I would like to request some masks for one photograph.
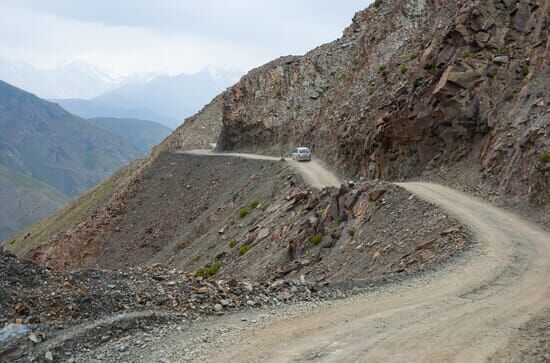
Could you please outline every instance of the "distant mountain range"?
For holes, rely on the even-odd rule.
[[[194,75],[159,76],[147,82],[135,83],[128,83],[89,100],[79,99],[55,99],[54,101],[73,113],[85,118],[98,117],[116,117],[155,120],[171,128],[175,128],[181,124],[183,120],[197,112],[217,94],[236,81],[239,76],[235,73],[224,73],[216,77],[209,70],[204,70]]]
[[[172,76],[149,73],[115,77],[85,62],[73,61],[53,69],[38,69],[29,64],[0,57],[0,79],[18,87],[29,91],[42,98],[54,101],[72,113],[85,118],[100,117],[110,117],[127,118],[157,121],[171,128],[175,128],[181,124],[184,119],[196,113],[216,95],[237,81],[241,76],[240,72],[208,68],[196,74],[183,74]]]
[[[136,158],[146,154],[152,146],[159,143],[171,130],[155,122],[136,120],[98,119],[89,121],[69,113],[56,104],[42,99],[0,80],[0,240],[5,239],[15,232],[56,210],[68,200],[93,186]]]
[[[4,58],[0,58],[0,79],[47,99],[76,97],[81,98],[90,98],[117,88],[121,84],[121,80],[115,79],[87,63],[81,62],[71,62],[54,69],[38,69],[24,62],[9,60]]]

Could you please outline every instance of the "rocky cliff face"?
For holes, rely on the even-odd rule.
[[[357,13],[341,38],[318,48],[301,57],[284,57],[253,70],[175,132],[162,149],[191,148],[217,141],[220,150],[251,150],[269,153],[299,145],[310,145],[317,155],[338,168],[341,173],[375,178],[398,179],[419,175],[424,171],[466,160],[475,160],[486,183],[507,192],[529,196],[532,203],[541,204],[549,201],[550,143],[548,135],[550,124],[549,102],[550,4],[548,0],[431,1],[425,0],[390,0],[376,2],[366,10]],[[200,138],[190,136],[195,129],[206,130]]]

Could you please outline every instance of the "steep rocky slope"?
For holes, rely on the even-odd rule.
[[[33,238],[33,231],[8,246],[41,264],[56,268],[79,268],[95,266],[114,269],[163,263],[207,277],[223,275],[263,281],[286,277],[296,280],[339,282],[416,271],[444,260],[469,246],[470,236],[462,225],[435,207],[419,200],[400,188],[387,183],[362,181],[343,184],[340,189],[313,190],[284,162],[246,159],[231,157],[163,153],[135,177],[125,189],[96,209],[90,210],[90,217],[53,237],[49,242],[32,249],[22,250]]]
[[[320,47],[301,57],[284,57],[253,70],[177,130],[161,149],[190,148],[216,142],[220,150],[253,150],[267,153],[301,144],[310,145],[318,155],[345,174],[374,178],[399,179],[419,175],[427,170],[437,173],[439,167],[470,159],[480,171],[480,180],[489,187],[528,198],[534,206],[549,201],[550,140],[548,136],[550,121],[549,105],[550,7],[548,0],[490,1],[465,0],[453,1],[382,0],[357,14],[340,39]],[[217,133],[199,133],[200,139],[189,135],[196,130],[211,130]]]

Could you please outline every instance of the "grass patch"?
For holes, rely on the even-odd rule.
[[[410,56],[410,60],[415,60],[418,56],[418,54],[416,53],[412,53]]]
[[[528,67],[526,66],[524,66],[520,68],[520,71],[522,75],[527,76],[529,73],[530,72]]]
[[[406,74],[408,72],[408,68],[405,65],[401,65],[399,71],[401,72],[399,73],[403,75]]]
[[[545,163],[549,163],[550,161],[550,154],[544,154],[540,156],[540,160]]]
[[[318,233],[311,237],[310,238],[310,242],[314,245],[318,245],[322,240],[324,236],[320,233]]]
[[[353,237],[355,234],[356,230],[353,228],[349,228],[347,233],[348,233],[349,236]]]
[[[383,64],[379,66],[379,72],[384,73],[387,71],[387,67],[388,68],[386,64]]]
[[[231,248],[234,248],[238,243],[238,241],[233,239],[233,241],[232,239],[229,243],[229,247]]]
[[[241,256],[245,254],[250,251],[250,247],[249,245],[246,245],[242,246],[239,250],[239,255]]]
[[[209,278],[217,274],[219,270],[222,266],[222,262],[219,261],[214,263],[198,269],[195,273],[196,278],[197,277],[201,277],[205,279]]]
[[[249,203],[250,208],[254,209],[257,208],[260,203],[261,202],[257,199],[253,199],[250,203],[250,205]]]
[[[246,208],[241,208],[239,211],[239,216],[241,219],[246,217],[249,213],[248,209]]]

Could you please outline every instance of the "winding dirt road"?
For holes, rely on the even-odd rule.
[[[286,158],[285,161],[287,162],[302,175],[305,181],[312,186],[319,189],[326,187],[340,187],[340,180],[322,164],[319,160],[313,159],[309,162],[298,162],[294,160]],[[250,159],[263,160],[279,161],[280,157],[243,153],[219,153],[204,149],[205,150],[189,150],[179,152],[181,153],[206,156],[219,156],[238,157]]]
[[[550,234],[513,215],[457,191],[438,185],[426,183],[406,183],[400,185],[422,198],[439,205],[467,224],[476,234],[480,251],[469,259],[446,270],[377,292],[346,301],[301,317],[272,323],[250,332],[228,346],[219,346],[208,359],[212,361],[239,362],[281,362],[300,361],[347,362],[470,362],[483,361],[501,347],[515,331],[533,315],[550,305]]]
[[[521,218],[458,191],[436,184],[415,182],[398,184],[421,198],[440,206],[466,224],[475,234],[479,246],[468,256],[435,273],[423,275],[404,283],[387,286],[379,291],[355,297],[301,316],[269,322],[249,331],[230,343],[221,342],[206,356],[206,361],[233,362],[282,362],[311,361],[334,362],[471,362],[484,361],[507,342],[522,324],[550,305],[550,234]],[[302,167],[311,169],[303,173],[308,181],[319,179],[314,185],[335,185],[326,182],[327,174],[338,180],[320,164],[304,163]],[[262,158],[267,157],[250,155],[245,157]],[[254,318],[254,312],[250,312],[250,319]]]

